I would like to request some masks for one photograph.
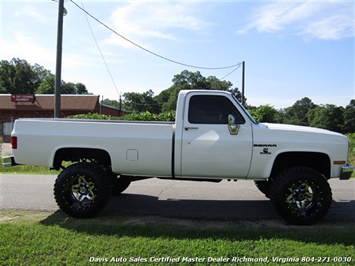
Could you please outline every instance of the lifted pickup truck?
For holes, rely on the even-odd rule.
[[[63,119],[16,119],[12,135],[13,163],[46,166],[56,169],[63,168],[54,185],[54,196],[59,207],[67,214],[74,217],[92,217],[103,209],[112,194],[118,195],[127,188],[132,181],[153,177],[176,180],[205,181],[218,182],[224,179],[230,180],[245,179],[254,181],[256,185],[271,201],[278,213],[289,222],[295,224],[313,224],[326,215],[331,205],[332,199],[331,189],[327,180],[331,178],[349,179],[355,167],[348,165],[349,142],[346,136],[322,129],[289,125],[258,123],[235,98],[231,93],[220,91],[181,91],[177,100],[176,123],[166,123]],[[67,167],[62,163],[67,161],[74,163]]]

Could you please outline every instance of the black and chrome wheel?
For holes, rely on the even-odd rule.
[[[293,224],[302,225],[308,225],[313,224],[325,216],[331,205],[332,199],[332,195],[330,187],[326,179],[318,172],[312,169],[304,167],[295,167],[284,171],[275,179],[271,186],[270,193],[270,198],[276,210],[284,219]]]
[[[105,206],[109,199],[111,194],[111,183],[105,171],[99,166],[93,163],[78,163],[68,167],[60,173],[55,183],[54,190],[54,196],[59,207],[67,214],[73,217],[80,218],[92,217],[102,210]]]

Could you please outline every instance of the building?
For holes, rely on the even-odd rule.
[[[54,108],[55,102],[54,95],[36,94],[38,95],[20,95],[0,94],[0,137],[2,137],[5,142],[9,142],[14,120],[21,118],[50,118],[54,117]],[[96,95],[61,95],[61,117],[65,117],[78,114],[97,113],[115,116],[122,116],[130,112],[121,110],[118,108],[106,105],[101,105],[99,101],[100,96]]]

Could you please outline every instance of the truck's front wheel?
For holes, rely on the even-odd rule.
[[[111,183],[105,171],[98,165],[91,163],[78,163],[68,167],[60,173],[55,183],[54,192],[55,199],[59,207],[67,214],[73,217],[80,218],[84,218],[91,217],[95,215],[104,208],[110,197],[111,193]]]
[[[293,224],[302,225],[306,225],[313,224],[325,216],[331,205],[332,199],[332,195],[330,187],[326,179],[318,172],[312,169],[304,167],[295,167],[284,171],[275,179],[271,186],[270,194],[270,198],[276,210],[284,219]]]

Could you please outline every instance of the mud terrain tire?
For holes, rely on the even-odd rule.
[[[301,225],[310,225],[315,223],[326,215],[331,205],[332,199],[332,194],[331,189],[325,177],[318,172],[310,168],[304,167],[295,167],[283,171],[272,183],[270,191],[270,198],[277,212],[287,221],[292,224]]]
[[[86,218],[94,216],[103,209],[110,198],[112,185],[109,178],[104,170],[98,165],[94,163],[78,163],[70,166],[63,170],[57,177],[54,187],[54,193],[55,199],[61,210],[70,216],[77,218]]]

